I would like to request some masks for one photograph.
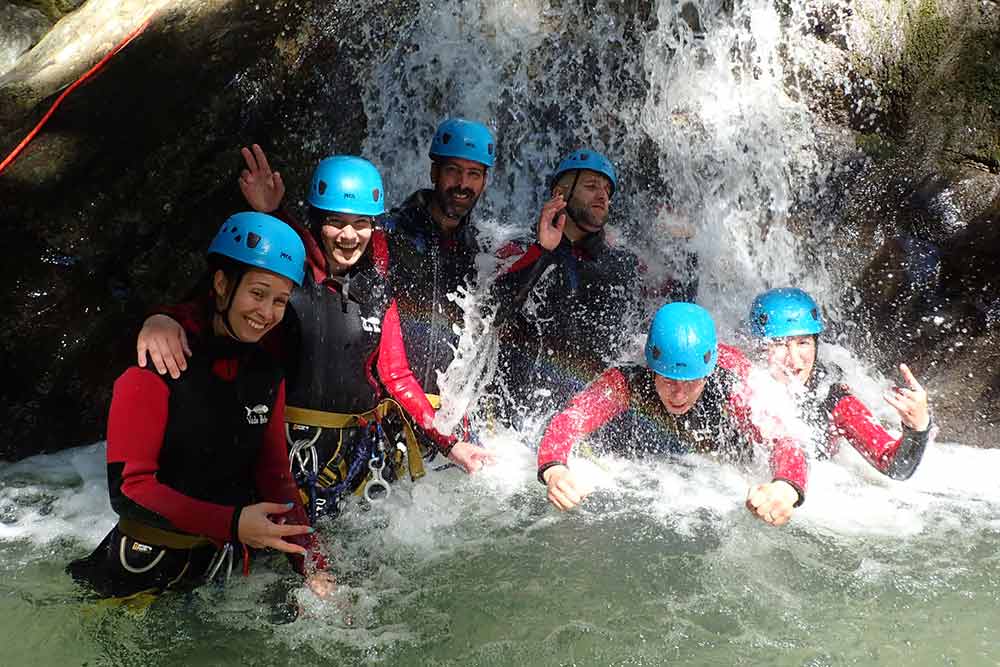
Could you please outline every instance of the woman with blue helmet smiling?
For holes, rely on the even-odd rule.
[[[250,212],[233,215],[224,223],[209,248],[209,297],[205,302],[207,327],[188,331],[196,355],[189,371],[180,379],[168,379],[136,366],[128,369],[115,383],[107,430],[108,485],[112,507],[119,516],[118,523],[92,555],[69,565],[69,572],[104,597],[122,597],[196,585],[211,577],[224,565],[231,570],[234,550],[248,562],[248,548],[272,548],[298,556],[297,568],[302,572],[310,528],[287,466],[282,424],[285,410],[285,384],[280,369],[258,342],[281,322],[293,290],[302,280],[306,254],[297,234],[284,223],[268,215]],[[311,578],[317,592],[328,590],[330,580],[323,574]],[[282,524],[270,519],[282,516]]]
[[[670,303],[657,310],[645,346],[646,364],[609,368],[570,401],[569,405],[550,422],[538,450],[538,478],[547,488],[549,501],[560,510],[571,509],[583,501],[588,492],[581,487],[567,461],[574,446],[586,438],[593,438],[598,448],[635,458],[682,453],[702,453],[741,464],[752,457],[755,443],[769,446],[772,481],[751,487],[746,504],[753,513],[769,524],[782,525],[790,519],[793,508],[803,503],[807,478],[806,458],[797,443],[781,431],[780,424],[752,409],[747,378],[749,363],[737,349],[717,343],[715,325],[708,311],[691,303]]]
[[[899,413],[904,433],[898,438],[892,436],[875,420],[868,408],[841,381],[841,370],[834,365],[821,363],[817,358],[819,336],[825,328],[819,306],[809,294],[798,288],[776,288],[758,295],[751,306],[748,327],[752,335],[766,345],[766,358],[772,377],[791,388],[800,398],[807,422],[822,436],[820,453],[830,456],[836,454],[840,437],[844,437],[873,467],[893,479],[904,480],[912,476],[921,460],[929,438],[931,422],[926,392],[905,364],[898,366],[907,386],[894,388],[883,397]]]

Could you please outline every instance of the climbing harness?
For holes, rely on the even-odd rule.
[[[385,501],[391,493],[390,483],[396,479],[405,459],[411,479],[415,480],[425,475],[423,460],[425,455],[418,441],[414,426],[401,406],[394,399],[384,399],[373,409],[360,414],[335,413],[288,406],[286,410],[286,434],[289,444],[289,466],[302,495],[311,522],[326,514],[336,514],[342,497],[352,491],[373,503]],[[339,431],[335,451],[323,462],[317,446],[325,430]],[[392,446],[383,429],[383,421],[391,415],[399,419],[404,442]],[[345,431],[352,428],[363,430],[350,451],[345,450]]]

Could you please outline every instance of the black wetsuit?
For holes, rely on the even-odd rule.
[[[463,313],[460,306],[446,297],[475,279],[475,259],[479,249],[469,215],[462,219],[453,235],[444,236],[430,214],[429,203],[434,191],[422,190],[416,192],[382,219],[387,235],[390,255],[393,261],[392,279],[411,366],[421,386],[429,393],[438,394],[437,371],[444,372],[452,360],[459,336],[455,329],[463,324]]]

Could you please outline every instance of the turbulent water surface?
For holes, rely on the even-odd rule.
[[[320,531],[341,586],[333,600],[317,601],[279,557],[256,563],[249,578],[183,595],[166,596],[147,609],[107,607],[85,600],[62,570],[68,561],[88,553],[112,525],[101,443],[0,466],[0,664],[399,664],[485,665],[836,664],[984,665],[1000,663],[1000,559],[997,555],[1000,454],[949,444],[933,444],[913,479],[902,484],[879,477],[849,448],[835,461],[813,462],[808,500],[785,529],[770,529],[742,508],[748,485],[767,478],[764,469],[741,470],[695,457],[649,465],[610,459],[573,461],[597,489],[580,510],[560,515],[548,506],[534,472],[534,435],[483,432],[501,459],[498,465],[470,479],[452,469],[431,473],[417,484],[401,483],[386,503],[375,507],[355,505]],[[391,201],[428,184],[426,151],[434,125],[448,113],[488,120],[498,133],[501,155],[477,214],[487,247],[528,232],[559,156],[584,144],[604,151],[618,164],[621,178],[610,231],[640,249],[651,274],[675,272],[677,226],[685,226],[701,262],[699,300],[715,313],[727,341],[756,292],[774,286],[796,283],[817,295],[836,334],[852,328],[837,317],[850,260],[828,243],[830,177],[853,151],[849,141],[810,113],[800,79],[847,85],[830,47],[813,39],[807,29],[818,11],[842,11],[847,4],[836,0],[776,4],[762,0],[656,3],[650,16],[622,15],[622,4],[595,0],[582,8],[533,0],[460,0],[424,5],[399,44],[369,46],[379,59],[363,88],[370,133],[364,153],[384,168]],[[458,359],[443,377],[447,424],[469,409],[478,418],[477,395],[495,360],[482,295],[496,264],[484,253],[480,285],[460,294],[469,316]],[[873,374],[843,337],[820,351],[844,367],[847,379],[881,419],[899,425],[879,395],[891,380]],[[864,3],[845,25],[843,40],[864,49]],[[634,354],[642,338],[640,329],[623,331],[621,359]],[[786,224],[795,217],[808,219],[813,233],[794,236]]]

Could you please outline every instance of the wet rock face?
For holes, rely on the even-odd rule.
[[[254,141],[269,149],[272,165],[281,170],[292,202],[302,197],[311,168],[336,145],[338,151],[358,151],[367,127],[352,68],[366,60],[343,53],[353,45],[351,31],[359,17],[336,16],[303,2],[265,3],[191,0],[173,3],[97,77],[71,94],[25,153],[0,178],[0,223],[6,255],[0,271],[5,286],[0,327],[0,363],[6,380],[0,394],[0,459],[77,445],[102,438],[113,379],[135,360],[134,335],[150,307],[184,298],[204,269],[203,252],[227,215],[246,208],[236,184],[242,164],[238,148]],[[79,39],[76,60],[53,72],[54,55],[67,46],[53,35],[86,35],[107,24],[108,1],[92,0],[66,18],[0,84],[0,155],[6,156],[49,106],[59,88],[70,83],[130,31],[146,9],[140,1],[111,3],[122,28],[114,38]],[[389,30],[407,18],[399,3],[390,17],[374,17],[372,22]],[[321,40],[314,37],[317,21],[342,27],[329,30]]]
[[[0,33],[0,77],[12,67],[19,57],[37,43],[52,26],[52,22],[40,10],[29,7],[23,7],[0,1],[0,25],[3,29]]]
[[[857,134],[864,165],[846,185],[849,192],[843,240],[853,249],[844,275],[855,285],[853,317],[868,326],[867,337],[856,349],[869,349],[887,372],[900,360],[909,360],[928,388],[944,440],[995,447],[1000,415],[997,395],[1000,382],[1000,287],[995,266],[1000,259],[1000,160],[1000,90],[996,83],[1000,65],[1000,15],[994,3],[969,3],[923,0],[900,9],[902,42],[893,53],[881,52],[882,68],[867,71],[884,95],[881,112],[870,115],[876,120]]]

